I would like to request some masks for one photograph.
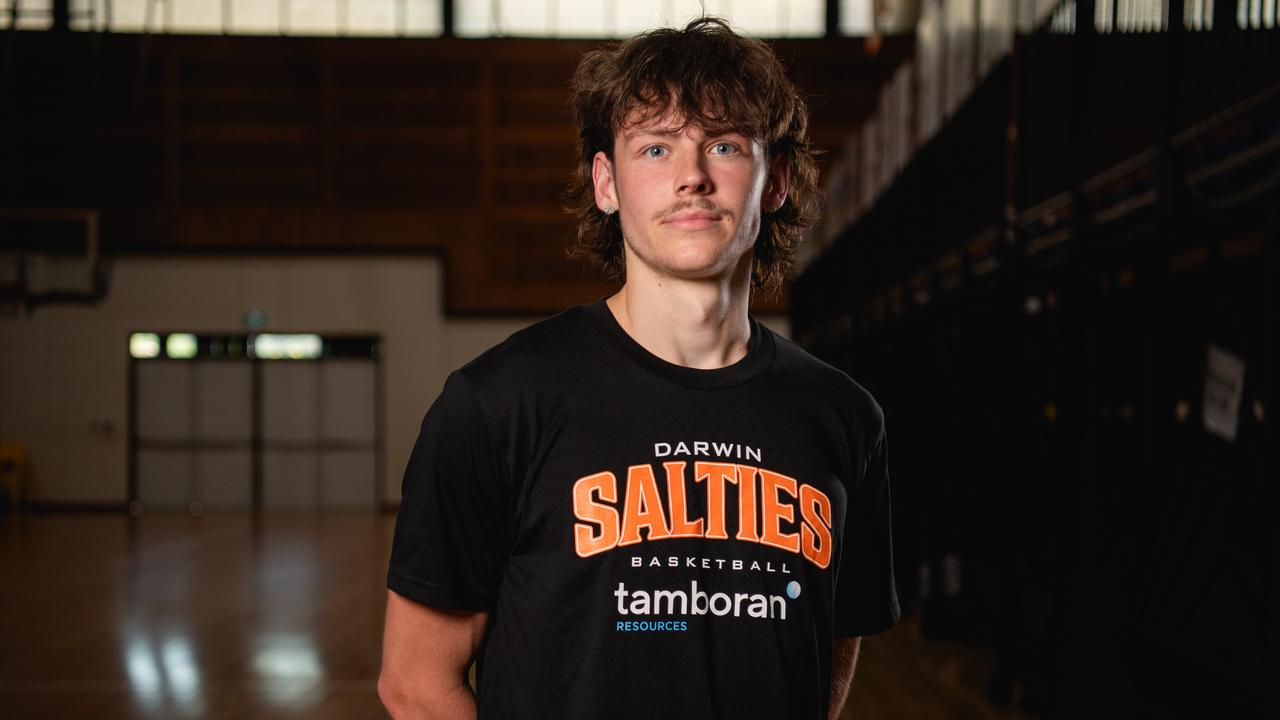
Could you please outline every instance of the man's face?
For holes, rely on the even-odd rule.
[[[616,133],[612,163],[603,152],[596,154],[593,169],[597,205],[601,208],[612,206],[618,210],[627,251],[628,276],[637,260],[660,276],[694,279],[722,276],[732,271],[752,249],[760,227],[762,209],[772,211],[785,199],[788,175],[784,161],[770,164],[760,143],[739,132],[708,134],[692,123],[682,128],[683,118],[672,114],[630,126]]]

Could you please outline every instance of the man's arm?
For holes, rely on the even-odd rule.
[[[828,716],[829,720],[836,720],[839,716],[845,703],[852,681],[860,647],[860,637],[834,638],[833,644],[829,712]]]
[[[450,720],[476,717],[475,699],[466,677],[466,672],[482,640],[488,616],[487,612],[451,611],[427,607],[389,590],[383,646],[382,667],[378,682],[379,697],[393,718],[424,720],[443,718]]]

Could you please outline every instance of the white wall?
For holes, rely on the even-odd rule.
[[[117,258],[113,263],[108,296],[97,306],[56,305],[0,316],[0,440],[27,443],[33,477],[27,498],[36,502],[123,503],[127,490],[127,339],[135,331],[241,332],[245,313],[252,308],[266,313],[268,331],[376,334],[382,336],[385,416],[383,498],[398,502],[401,476],[424,413],[450,371],[538,318],[444,319],[440,260],[434,256],[313,257],[201,257]],[[785,317],[762,317],[774,330],[787,335]]]

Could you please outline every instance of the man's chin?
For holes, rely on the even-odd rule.
[[[731,242],[722,237],[697,239],[688,237],[674,239],[664,236],[655,245],[668,251],[645,258],[636,258],[659,276],[682,280],[713,280],[732,274],[737,267],[750,263],[750,247],[736,253]]]
[[[693,282],[698,281],[719,281],[732,275],[735,263],[725,262],[721,260],[716,262],[700,263],[677,263],[661,268],[662,274],[667,277],[674,279]]]

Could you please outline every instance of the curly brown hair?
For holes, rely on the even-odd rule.
[[[763,144],[769,160],[784,157],[791,171],[787,201],[776,211],[763,213],[759,235],[755,242],[752,287],[766,295],[774,295],[791,273],[796,248],[804,231],[818,221],[821,203],[816,156],[819,152],[808,144],[808,107],[767,43],[736,34],[723,19],[703,16],[681,29],[666,28],[647,32],[584,54],[572,79],[570,104],[577,131],[575,174],[566,196],[568,211],[578,215],[577,237],[569,255],[589,260],[611,281],[625,279],[625,258],[621,228],[617,215],[606,215],[596,207],[592,174],[593,157],[602,150],[612,161],[616,133],[621,129],[675,112],[709,133],[742,132]]]

